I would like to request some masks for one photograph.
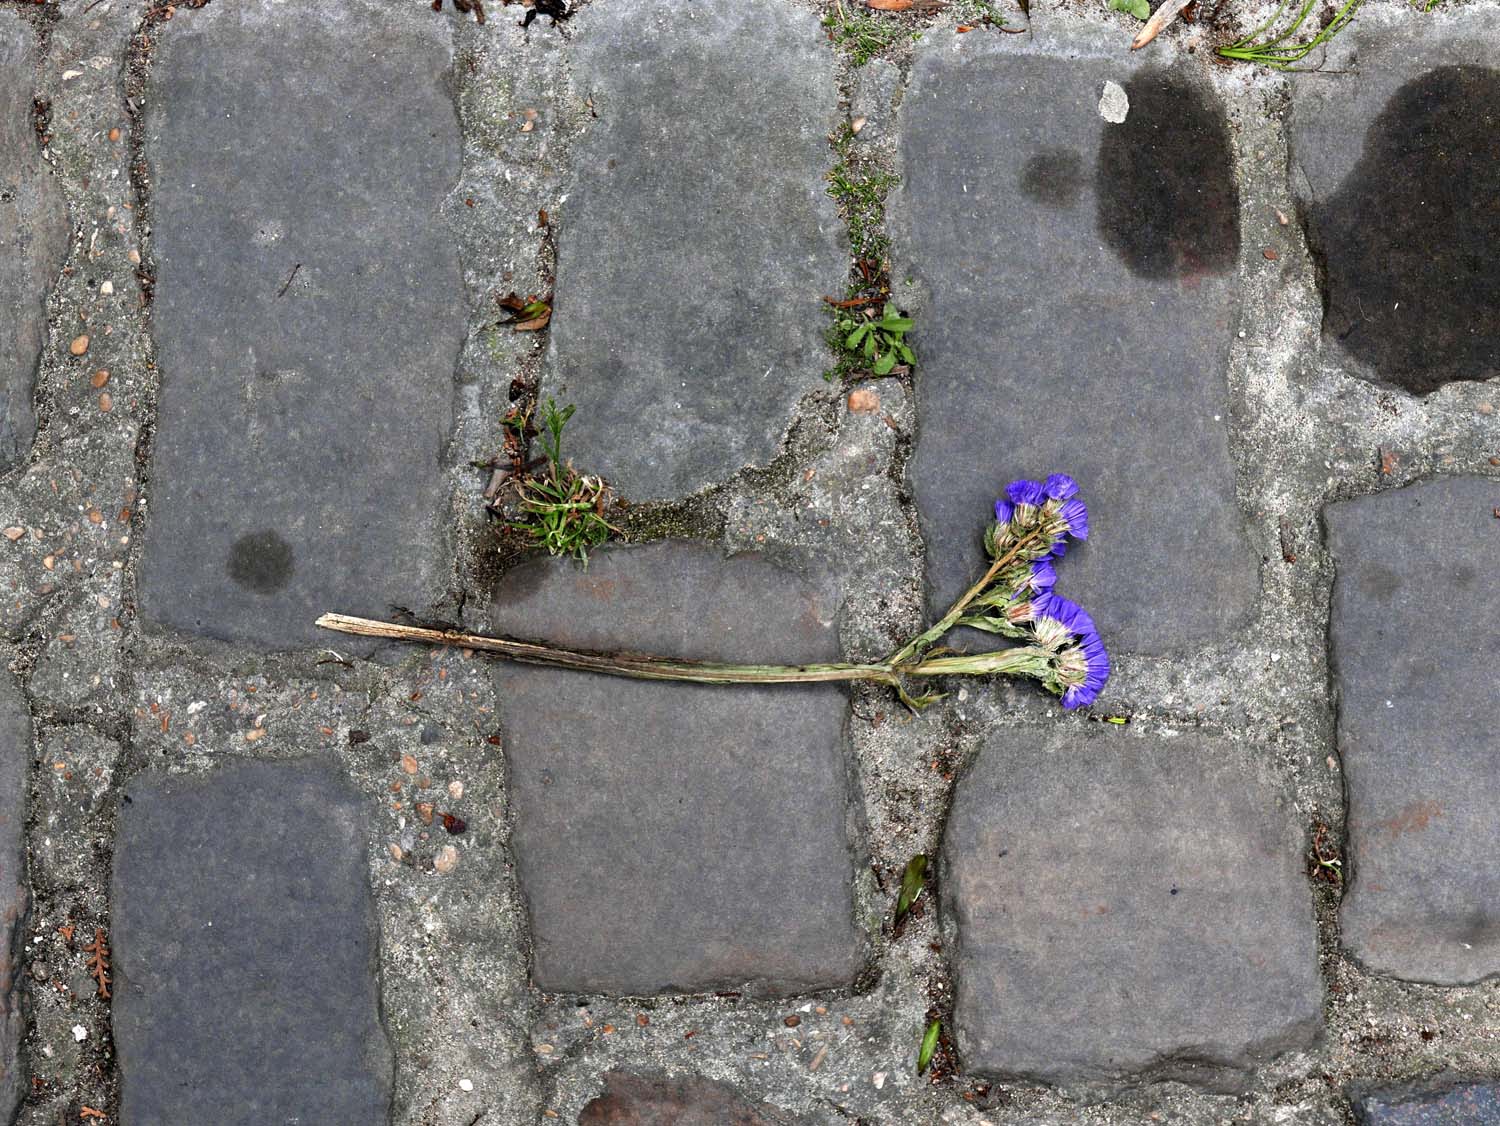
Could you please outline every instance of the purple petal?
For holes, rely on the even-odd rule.
[[[1057,577],[1055,569],[1049,560],[1043,559],[1033,563],[1031,576],[1028,581],[1032,590],[1040,592],[1050,590],[1056,585]]]
[[[1088,517],[1086,507],[1082,501],[1075,499],[1069,499],[1062,504],[1059,510],[1059,516],[1067,525],[1069,534],[1080,540],[1087,540],[1089,533]]]
[[[995,507],[995,517],[998,523],[1004,525],[1009,524],[1013,515],[1013,505],[1004,499],[996,500]]]
[[[1065,474],[1052,474],[1047,479],[1044,485],[1044,490],[1047,497],[1058,500],[1065,500],[1075,497],[1079,491],[1079,487],[1074,479]]]
[[[1047,498],[1042,485],[1034,480],[1021,479],[1013,482],[1007,487],[1007,495],[1010,501],[1016,504],[1042,505]]]

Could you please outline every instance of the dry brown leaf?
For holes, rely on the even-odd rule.
[[[550,321],[551,312],[549,311],[537,317],[514,325],[513,331],[520,332],[537,331],[547,326]]]
[[[104,929],[96,929],[94,942],[83,947],[83,951],[90,955],[88,963],[90,976],[96,981],[98,997],[106,1000],[110,999],[109,949]]]
[[[914,0],[865,0],[867,6],[874,10],[895,12],[906,11],[912,8]]]

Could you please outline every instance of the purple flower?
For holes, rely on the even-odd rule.
[[[1047,479],[1044,485],[1045,495],[1049,498],[1057,500],[1066,500],[1074,497],[1080,492],[1076,480],[1065,474],[1052,474]]]
[[[1041,592],[1049,591],[1056,585],[1057,577],[1055,569],[1049,560],[1045,559],[1032,562],[1031,573],[1026,583],[1032,591]]]
[[[1087,508],[1081,500],[1073,499],[1068,499],[1063,502],[1058,511],[1058,515],[1067,526],[1067,533],[1080,540],[1087,540],[1089,533]],[[1058,554],[1062,555],[1062,550],[1058,550]]]
[[[1081,638],[1078,648],[1082,658],[1083,672],[1082,681],[1065,689],[1061,702],[1065,709],[1072,709],[1092,703],[1098,697],[1109,677],[1111,669],[1109,658],[1101,639],[1095,631]]]
[[[1007,495],[1010,501],[1017,505],[1026,504],[1039,507],[1045,502],[1047,498],[1042,485],[1038,482],[1026,479],[1022,479],[1011,482],[1007,489]]]
[[[1082,636],[1090,634],[1097,636],[1097,631],[1091,618],[1080,606],[1070,600],[1051,591],[1047,591],[1033,600],[1037,617],[1048,617],[1058,622],[1075,635]]]
[[[1002,525],[1009,525],[1014,512],[1014,506],[1004,499],[998,499],[995,504],[995,517],[998,523]]]

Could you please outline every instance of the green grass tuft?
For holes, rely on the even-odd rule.
[[[1227,46],[1218,48],[1216,54],[1227,59],[1255,63],[1283,71],[1306,69],[1295,66],[1317,47],[1325,45],[1350,22],[1361,0],[1345,0],[1328,24],[1306,42],[1290,42],[1307,20],[1318,0],[1304,0],[1294,19],[1279,34],[1267,35],[1287,10],[1291,0],[1282,0],[1268,20],[1244,37]]]

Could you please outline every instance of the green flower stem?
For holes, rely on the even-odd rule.
[[[886,663],[899,668],[914,655],[927,649],[951,630],[974,599],[981,595],[1003,568],[1014,562],[1023,547],[1043,533],[1044,529],[1038,526],[1021,538],[1009,552],[995,560],[985,574],[956,601],[942,619],[888,658]],[[906,667],[902,672],[912,672],[912,668]]]
[[[1007,675],[1040,676],[1046,669],[1051,656],[1044,650],[1022,647],[993,652],[933,658],[897,670],[892,664],[817,663],[796,665],[739,665],[644,656],[594,654],[456,631],[421,628],[332,613],[317,618],[317,626],[345,633],[402,641],[453,645],[495,654],[524,663],[594,672],[637,679],[677,681],[705,684],[753,684],[870,681],[893,687],[907,700],[901,684],[902,676],[929,677],[948,675]]]

